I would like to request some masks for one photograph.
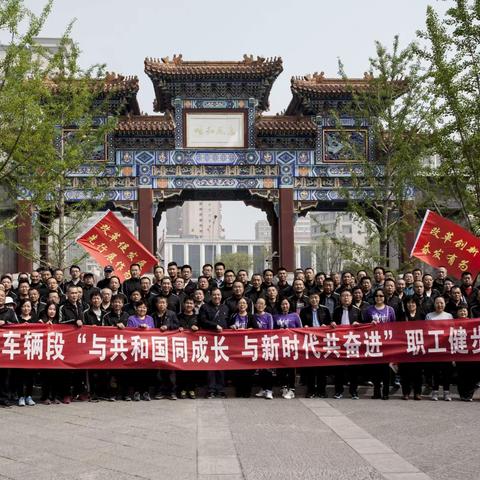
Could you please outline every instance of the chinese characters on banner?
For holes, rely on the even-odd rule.
[[[117,217],[109,209],[106,214],[90,229],[76,240],[101,266],[112,265],[115,273],[122,282],[130,277],[129,268],[132,263],[139,263],[142,272],[149,271],[159,262],[133,235]]]
[[[447,268],[450,275],[460,278],[462,273],[466,271],[472,272],[474,279],[480,271],[480,239],[453,222],[442,217],[428,209],[421,226],[410,256],[414,256],[419,259],[428,264],[435,267],[443,266]]]
[[[106,369],[141,368],[148,369],[161,368],[187,370],[218,370],[321,366],[380,363],[475,361],[480,360],[480,319],[472,320],[403,322],[376,325],[346,326],[334,328],[304,328],[298,329],[226,331],[217,334],[208,331],[190,332],[162,332],[158,329],[144,330],[86,326],[78,328],[72,326],[32,324],[10,325],[0,328],[0,368],[55,368]]]

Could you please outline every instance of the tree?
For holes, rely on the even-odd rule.
[[[250,271],[253,265],[253,258],[246,253],[236,252],[238,253],[230,253],[222,255],[216,260],[224,263],[227,269],[232,269],[235,273],[242,269]]]
[[[419,51],[421,57],[428,65],[429,91],[432,97],[431,108],[431,129],[432,153],[440,155],[441,165],[430,172],[435,178],[437,198],[437,205],[445,204],[446,199],[454,199],[454,204],[447,202],[450,209],[456,207],[461,213],[461,221],[475,234],[480,235],[480,1],[456,0],[453,6],[447,10],[444,18],[440,18],[436,11],[431,7],[427,8],[426,30],[418,33],[424,44]]]
[[[414,206],[413,199],[418,182],[424,181],[420,174],[426,145],[424,132],[427,121],[427,112],[419,62],[414,44],[410,44],[402,50],[399,44],[399,39],[395,36],[391,53],[380,43],[376,41],[376,56],[369,59],[369,71],[365,74],[365,88],[355,89],[352,85],[352,100],[349,111],[341,113],[354,117],[358,128],[368,126],[370,138],[375,142],[376,162],[363,161],[362,172],[357,174],[352,170],[353,185],[343,189],[343,194],[348,201],[349,209],[369,226],[372,238],[378,237],[379,253],[385,265],[389,265],[389,245],[394,241],[402,244],[404,233],[411,228],[409,224]],[[353,158],[367,158],[366,154],[350,141],[348,127],[342,127],[344,131],[343,139],[350,147]],[[340,63],[340,73],[347,80],[342,63]],[[342,126],[341,117],[336,122]]]
[[[105,71],[103,66],[96,65],[87,69],[81,69],[78,62],[79,47],[70,37],[71,24],[60,40],[58,48],[54,53],[41,46],[34,40],[40,34],[52,7],[52,1],[48,2],[38,16],[26,8],[22,0],[0,0],[0,33],[8,35],[9,41],[4,50],[4,57],[0,61],[0,187],[5,194],[4,201],[28,200],[17,205],[34,205],[39,214],[36,218],[43,234],[50,238],[52,249],[52,263],[64,268],[65,250],[78,225],[92,213],[104,199],[97,178],[101,178],[104,163],[95,161],[95,152],[105,143],[105,136],[112,128],[113,122],[107,118],[108,95],[104,94]],[[73,186],[82,193],[83,201],[66,206],[66,190]],[[71,176],[82,166],[92,167],[94,175],[76,179]],[[16,212],[6,220],[5,225],[13,226]],[[73,219],[67,227],[65,220],[68,214]],[[35,252],[20,252],[26,256],[35,256]]]

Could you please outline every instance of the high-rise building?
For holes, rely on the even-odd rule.
[[[217,201],[199,201],[195,202],[186,202],[182,207],[175,207],[167,211],[166,220],[166,230],[167,236],[175,236],[187,238],[197,238],[209,240],[223,239],[225,235],[222,225],[222,219],[221,202]]]

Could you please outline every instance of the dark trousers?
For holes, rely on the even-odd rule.
[[[432,364],[433,378],[433,390],[438,391],[440,386],[442,386],[444,391],[449,391],[450,387],[451,378],[452,372],[452,364],[449,362],[439,362]]]
[[[273,373],[271,369],[264,369],[259,371],[259,381],[260,385],[263,390],[272,390],[273,388]]]
[[[41,384],[41,400],[54,399],[60,397],[63,393],[59,391],[60,381],[60,375],[59,371],[50,369],[45,369],[40,372]]]
[[[160,387],[162,394],[167,395],[171,395],[175,393],[176,389],[176,372],[172,370],[159,370],[160,382]]]
[[[334,367],[333,372],[334,376],[335,394],[343,394],[345,382],[349,382],[349,391],[350,395],[358,395],[358,367],[354,366],[349,366],[347,367],[341,366],[339,367]]]
[[[283,368],[281,369],[277,369],[277,375],[279,378],[280,385],[289,389],[295,389],[295,369],[293,368]]]
[[[402,389],[402,394],[405,396],[409,396],[413,387],[413,395],[420,395],[422,390],[422,365],[414,363],[404,363],[399,365],[400,380]]]
[[[374,396],[381,396],[388,397],[389,393],[390,379],[390,369],[389,364],[376,364],[371,366],[372,378],[374,385]]]
[[[458,392],[461,398],[468,399],[472,398],[475,391],[475,388],[478,377],[478,363],[470,362],[457,362],[458,384]]]
[[[327,373],[325,367],[310,367],[304,369],[305,373],[307,389],[307,395],[319,395],[324,396],[326,393]]]
[[[149,392],[151,387],[155,382],[156,375],[156,371],[149,370],[139,369],[134,371],[129,372],[129,392],[137,392],[142,393]]]
[[[176,378],[178,389],[181,391],[194,391],[196,386],[196,376],[194,371],[176,371]]]
[[[223,393],[225,386],[225,376],[224,371],[207,371],[207,389],[209,393]]]
[[[253,371],[251,370],[240,370],[232,372],[233,381],[235,388],[237,398],[238,397],[249,397],[251,394],[252,383]]]
[[[33,392],[33,388],[35,372],[29,369],[12,369],[12,374],[13,386],[16,393],[19,397],[25,397],[32,396]]]

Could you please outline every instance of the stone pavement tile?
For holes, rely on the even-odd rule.
[[[199,442],[204,441],[208,441],[211,439],[216,439],[231,440],[232,436],[231,431],[229,427],[215,428],[205,428],[207,427],[199,429],[197,436]]]
[[[386,473],[384,474],[385,480],[432,480],[432,477],[430,477],[425,473],[421,472],[417,472],[415,473]]]
[[[236,454],[235,446],[234,445],[233,440],[212,439],[207,441],[200,441],[197,448],[199,456],[227,456]]]
[[[430,480],[433,478],[422,472],[417,472],[415,473],[390,473],[384,474],[385,480]]]
[[[221,475],[211,475],[207,474],[205,475],[201,475],[197,476],[198,480],[244,480],[244,479],[243,475],[239,474],[235,474],[229,475],[231,474]]]
[[[360,439],[354,438],[356,439],[345,439],[346,443],[352,447],[357,453],[362,454],[392,453],[394,453],[393,450],[378,440],[373,438]]]
[[[343,416],[345,415],[341,412],[331,407],[310,407],[310,411],[312,411],[315,415],[319,417],[332,416]]]
[[[242,474],[238,459],[236,455],[219,457],[221,456],[198,456],[198,472],[201,476],[201,474],[217,475],[236,474]]]
[[[345,417],[340,417],[331,416],[327,417],[319,417],[321,421],[327,425],[344,440],[349,439],[363,439],[372,438],[372,436],[349,419]]]
[[[368,461],[372,466],[382,473],[411,473],[418,472],[417,468],[399,455],[395,453],[380,453],[378,454],[362,454],[362,457]]]

